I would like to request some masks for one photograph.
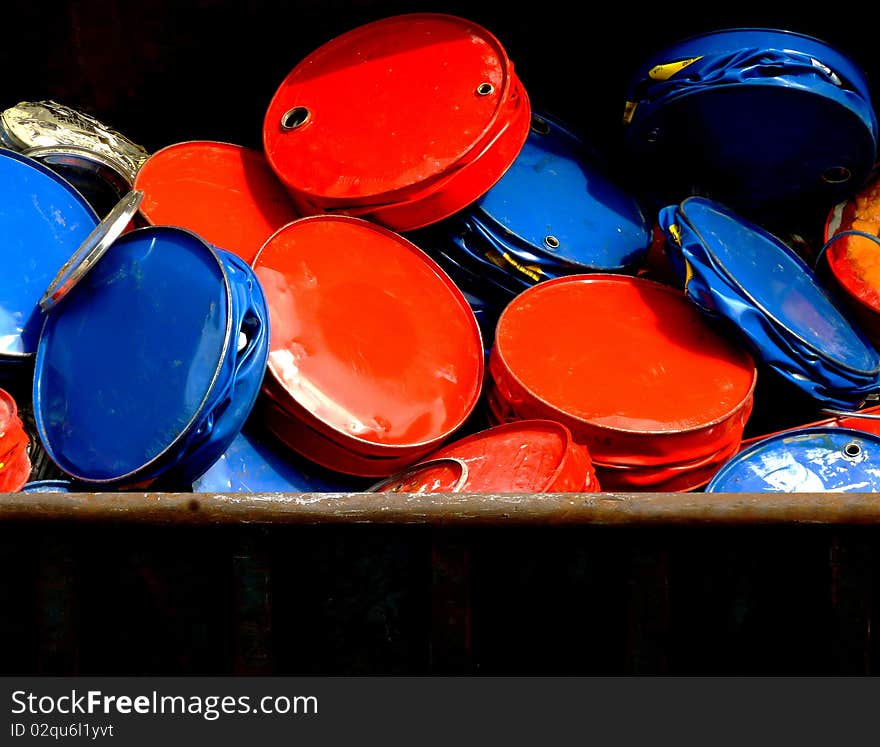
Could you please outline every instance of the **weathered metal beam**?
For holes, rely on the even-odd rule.
[[[480,494],[267,493],[102,493],[13,493],[0,495],[0,520],[40,520],[134,522],[161,524],[227,524],[244,523],[331,524],[510,525],[701,525],[814,524],[866,525],[880,523],[880,494],[841,493],[737,494],[672,493]]]

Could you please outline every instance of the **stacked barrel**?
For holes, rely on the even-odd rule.
[[[13,403],[5,405],[0,490],[59,485],[102,489],[371,490],[378,492],[502,492],[684,491],[847,486],[841,464],[870,475],[871,438],[824,432],[818,420],[831,414],[855,431],[880,395],[880,182],[872,179],[879,132],[865,77],[854,60],[817,38],[778,29],[723,29],[676,42],[639,62],[622,96],[621,152],[603,154],[578,126],[533,103],[502,40],[474,21],[442,13],[408,13],[371,21],[323,42],[293,64],[255,120],[260,143],[244,145],[206,139],[166,144],[151,154],[95,119],[52,102],[21,102],[0,116],[0,228],[9,236],[0,286],[0,375],[30,387],[36,437],[28,441]],[[827,435],[829,473],[820,480],[721,481],[745,458],[791,466]],[[799,402],[791,429],[812,426],[804,447],[769,456],[755,442],[785,451],[787,427],[763,431],[782,399]],[[58,474],[25,474],[32,449],[42,448]],[[796,240],[812,220],[822,225],[819,240]]]

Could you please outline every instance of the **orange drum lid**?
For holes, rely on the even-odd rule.
[[[826,255],[828,265],[835,278],[847,292],[851,296],[875,312],[880,312],[880,243],[870,238],[856,235],[847,235],[829,243]],[[824,237],[826,242],[842,231],[856,230],[875,235],[880,234],[880,175],[875,175],[854,197],[833,207],[826,220]]]
[[[519,294],[499,317],[493,354],[519,388],[546,407],[603,428],[640,433],[673,433],[695,429],[726,420],[752,398],[757,373],[752,356],[713,328],[680,290],[653,281],[629,276],[598,274],[569,276],[543,282]]]
[[[505,124],[499,121],[512,89],[513,70],[502,45],[489,31],[470,21],[442,13],[417,13],[394,16],[365,24],[328,41],[297,64],[275,92],[262,123],[264,150],[273,169],[291,189],[309,196],[313,201],[356,203],[406,200],[401,190],[423,186],[474,157]]]
[[[363,445],[378,444],[409,449],[443,440],[467,420],[481,394],[484,360],[481,335],[474,314],[463,295],[431,258],[402,236],[361,218],[323,215],[299,219],[280,229],[262,248],[253,266],[268,299],[270,322],[270,350],[268,372],[298,406],[363,452]]]
[[[192,231],[214,246],[232,252],[250,264],[262,245],[279,228],[299,216],[284,185],[280,182],[262,152],[237,145],[211,141],[188,141],[167,146],[151,155],[139,170],[135,180],[136,188],[145,194],[139,210],[145,220],[154,225],[175,225]]]

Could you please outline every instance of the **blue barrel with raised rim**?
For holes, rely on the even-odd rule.
[[[644,59],[629,79],[624,116],[624,152],[646,193],[658,206],[696,194],[711,197],[749,214],[773,217],[803,209],[805,204],[829,207],[865,182],[877,158],[878,124],[864,70],[848,54],[819,39],[792,31],[768,28],[730,28],[697,35],[673,43]]]
[[[880,390],[880,354],[857,324],[804,260],[776,236],[716,201],[701,197],[691,197],[676,205],[667,206],[659,212],[658,222],[666,238],[666,250],[670,265],[679,276],[689,299],[707,315],[727,321],[730,330],[747,342],[758,359],[821,406],[855,411]]]
[[[249,265],[231,253],[212,247],[195,234],[178,227],[145,227],[122,235],[95,265],[49,310],[39,343],[33,385],[34,414],[39,438],[48,456],[64,473],[82,484],[130,488],[149,486],[184,490],[216,461],[238,434],[255,403],[268,360],[268,310],[262,288]]]
[[[645,263],[653,227],[640,203],[618,180],[603,157],[570,125],[547,113],[533,113],[529,134],[515,161],[493,187],[465,209],[412,238],[431,254],[462,288],[478,296],[497,300],[496,305],[501,307],[521,291],[545,279],[590,272],[636,273]]]
[[[807,427],[777,434],[756,442],[725,463],[716,473],[704,490],[709,493],[734,492],[758,493],[843,492],[871,493],[880,491],[880,436],[852,429],[830,426],[826,427]]]

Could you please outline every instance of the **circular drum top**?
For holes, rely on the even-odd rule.
[[[493,427],[446,445],[431,455],[432,459],[452,458],[460,460],[468,466],[468,475],[462,491],[523,492],[539,492],[544,490],[562,469],[572,442],[571,434],[565,426],[554,421],[522,420]]]
[[[149,223],[156,225],[175,225],[191,230],[212,244],[237,255],[250,264],[262,244],[280,227],[298,217],[289,195],[261,152],[241,146],[213,141],[191,141],[171,145],[151,155],[140,169],[135,181],[136,189],[145,192],[140,212]]]
[[[482,383],[484,352],[477,322],[461,292],[427,255],[399,235],[362,219],[340,216],[314,216],[293,222],[278,231],[255,258],[254,269],[266,293],[270,314],[270,344],[269,371],[297,403],[336,433],[369,442],[399,446],[423,445],[446,437],[466,420],[478,400]]]
[[[745,222],[722,206],[697,196],[686,200],[682,205],[687,220],[700,235],[714,262],[740,292],[790,334],[802,340],[815,354],[852,370],[877,371],[877,352],[842,312],[814,274],[798,255],[769,233]]]
[[[36,353],[43,317],[38,307],[39,300],[59,270],[99,223],[98,218],[91,206],[70,184],[47,167],[35,161],[0,149],[0,192],[3,196],[0,214],[0,235],[2,239],[0,285],[0,355],[18,356]]]
[[[547,115],[535,115],[526,141],[514,162],[497,183],[477,201],[474,207],[529,246],[536,247],[561,262],[578,264],[587,269],[614,271],[631,267],[645,256],[651,237],[651,228],[638,202],[611,178],[598,158],[578,135]]]
[[[829,426],[805,428],[774,435],[754,443],[724,465],[705,488],[705,492],[862,492],[867,493],[880,491],[880,436],[852,429]]]
[[[445,14],[419,13],[391,17],[360,26],[324,44],[299,63],[281,84],[267,110],[263,127],[264,149],[273,168],[290,187],[316,198],[355,201],[374,199],[434,179],[460,164],[498,125],[498,119],[512,87],[512,68],[498,39],[473,22]]]
[[[230,288],[223,267],[214,252],[195,235],[177,228],[147,228],[125,234],[47,317],[37,356],[34,389],[34,412],[41,440],[54,461],[69,475],[90,480],[111,480],[124,477],[155,460],[187,432],[215,384],[230,336]]]
[[[680,291],[653,281],[625,276],[597,274],[571,276],[543,282],[523,292],[508,305],[498,321],[494,351],[516,383],[550,407],[594,424],[618,430],[663,433],[694,429],[723,420],[752,395],[756,380],[756,367],[750,354],[715,331]]]

